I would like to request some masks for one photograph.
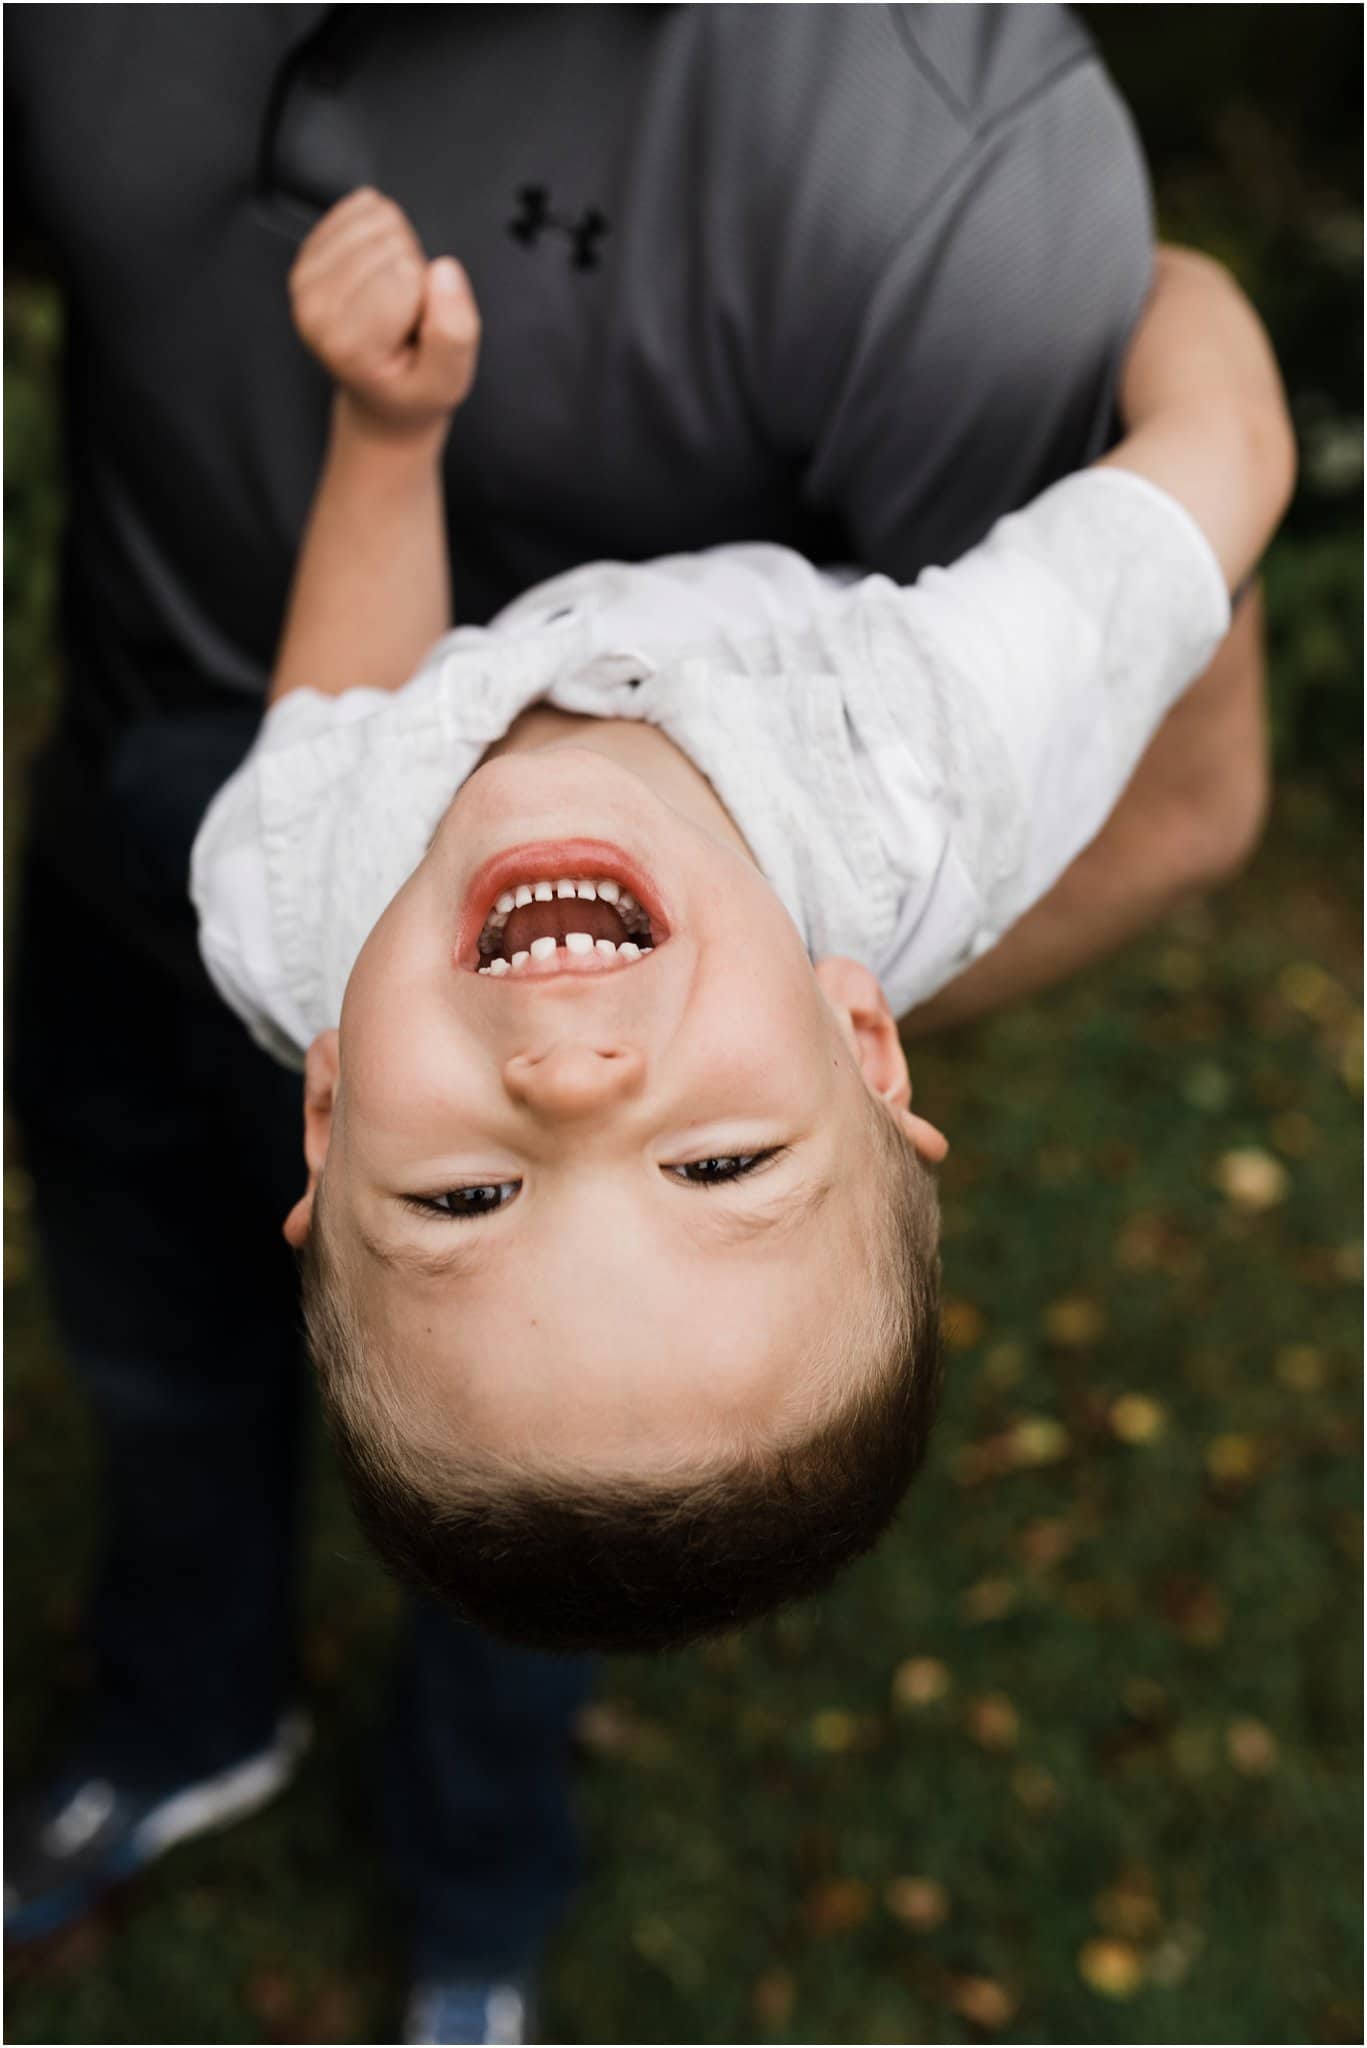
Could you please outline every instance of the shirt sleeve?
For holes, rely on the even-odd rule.
[[[1114,394],[1122,357],[1151,281],[1153,227],[1147,174],[1130,117],[1098,61],[1084,53],[1014,108],[965,124],[957,155],[931,191],[914,194],[885,234],[852,306],[841,355],[831,361],[820,389],[807,391],[801,488],[808,507],[850,557],[905,584],[929,564],[952,562],[981,539],[995,520],[1102,453],[1114,437]],[[1014,15],[1022,10],[898,9],[905,16]],[[935,20],[927,32],[948,33],[958,25]],[[861,205],[856,182],[847,204]]]
[[[1184,508],[1151,482],[1109,466],[1064,480],[1024,511],[999,521],[986,541],[949,570],[928,570],[911,589],[894,592],[879,578],[860,597],[871,609],[884,728],[879,789],[885,847],[909,884],[887,970],[903,1007],[926,997],[995,941],[1045,893],[1106,822],[1164,715],[1209,662],[1230,624],[1230,598],[1210,545]],[[921,880],[909,873],[908,855],[914,847]]]
[[[303,747],[341,722],[368,715],[384,698],[384,693],[358,690],[336,699],[306,688],[288,695],[266,713],[253,747],[210,804],[193,843],[189,891],[197,914],[199,951],[213,986],[262,1048],[286,1066],[301,1070],[312,1034],[293,996],[278,949],[265,846],[262,806],[261,760],[293,746]]]

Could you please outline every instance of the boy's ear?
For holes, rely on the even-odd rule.
[[[816,963],[815,974],[839,1027],[856,1058],[867,1086],[896,1112],[899,1123],[921,1157],[937,1162],[947,1156],[948,1142],[935,1126],[911,1112],[911,1082],[895,1019],[876,976],[860,963],[846,957],[830,956]]]
[[[293,1249],[302,1249],[311,1229],[316,1191],[329,1149],[332,1118],[339,1076],[338,1033],[335,1029],[320,1034],[308,1048],[304,1081],[304,1150],[308,1176],[305,1193],[290,1211],[283,1227],[286,1240]]]

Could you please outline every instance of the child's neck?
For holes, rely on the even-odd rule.
[[[600,753],[636,775],[661,798],[717,838],[753,859],[745,840],[711,785],[688,757],[659,729],[643,721],[598,718],[565,712],[544,704],[535,704],[519,715],[503,738],[486,749],[484,760],[504,754],[548,750],[568,743]]]

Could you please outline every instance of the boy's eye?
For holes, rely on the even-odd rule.
[[[449,1218],[479,1217],[493,1213],[511,1200],[521,1186],[520,1182],[510,1181],[501,1183],[489,1183],[451,1189],[436,1196],[407,1198],[411,1205],[423,1212]]]
[[[748,1155],[716,1156],[663,1169],[668,1173],[679,1176],[689,1185],[710,1186],[735,1180],[745,1176],[775,1157],[784,1148],[776,1147]]]
[[[478,1218],[495,1213],[511,1201],[523,1185],[518,1180],[454,1188],[433,1196],[404,1197],[406,1205],[424,1214],[452,1218]],[[693,1186],[712,1186],[736,1180],[755,1171],[777,1156],[785,1148],[776,1147],[753,1154],[716,1156],[662,1168],[665,1173]]]

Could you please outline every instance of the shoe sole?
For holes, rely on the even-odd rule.
[[[311,1740],[312,1726],[306,1714],[293,1713],[281,1718],[271,1749],[167,1799],[144,1818],[123,1843],[112,1849],[104,1862],[68,1886],[5,1917],[5,1947],[22,1945],[55,1934],[94,1908],[109,1892],[132,1878],[180,1842],[230,1826],[262,1809],[289,1784]]]
[[[148,1815],[133,1832],[132,1840],[140,1867],[183,1841],[243,1820],[262,1808],[289,1783],[311,1738],[311,1725],[304,1714],[292,1714],[282,1718],[272,1749],[170,1798]]]

